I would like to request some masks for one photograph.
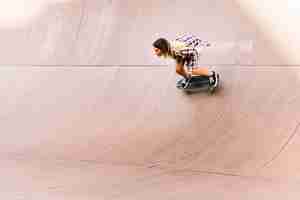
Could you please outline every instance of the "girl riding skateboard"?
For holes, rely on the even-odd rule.
[[[207,77],[209,80],[209,85],[212,87],[216,87],[218,84],[218,77],[214,71],[209,71],[208,68],[198,66],[199,56],[200,58],[200,52],[202,48],[210,46],[209,43],[198,38],[193,35],[184,35],[179,37],[172,41],[168,41],[168,40],[164,38],[160,38],[154,41],[153,46],[154,54],[159,57],[166,58],[173,58],[176,62],[176,73],[184,78],[177,84],[181,84],[183,88],[187,87],[189,82],[192,76],[198,76]]]

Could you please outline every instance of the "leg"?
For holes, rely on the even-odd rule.
[[[208,68],[200,67],[196,67],[198,68],[193,68],[191,69],[192,73],[192,75],[206,76],[209,77],[210,81],[210,84],[214,86],[216,86],[218,84],[216,74],[214,71],[209,71]]]
[[[192,68],[191,71],[192,71],[192,75],[209,76],[214,75],[207,69],[209,68],[200,67],[196,67],[198,68]]]

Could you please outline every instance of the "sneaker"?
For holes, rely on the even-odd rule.
[[[187,78],[189,79],[185,79],[184,85],[183,88],[185,89],[189,87],[190,86],[191,78]]]
[[[188,81],[184,78],[183,78],[178,81],[177,82],[177,87],[180,88],[184,88],[187,82]]]
[[[217,75],[215,71],[212,71],[213,74],[210,76],[210,86],[215,87],[218,85],[218,80]]]

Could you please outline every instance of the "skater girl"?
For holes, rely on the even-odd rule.
[[[215,71],[210,71],[205,67],[201,67],[198,65],[200,54],[200,50],[211,45],[207,42],[202,40],[193,35],[184,35],[177,38],[173,41],[170,41],[164,38],[159,38],[153,42],[153,50],[155,55],[162,58],[170,58],[176,60],[176,73],[184,78],[180,81],[183,87],[187,84],[189,79],[193,76],[206,76],[210,79],[209,84],[212,86],[216,86],[218,81]]]

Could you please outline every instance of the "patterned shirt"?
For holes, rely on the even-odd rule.
[[[174,58],[178,58],[178,57],[185,60],[187,66],[190,67],[194,67],[197,63],[199,58],[200,50],[200,49],[204,47],[208,47],[211,45],[206,41],[204,41],[200,39],[193,35],[183,35],[183,36],[176,38],[171,44],[171,51]]]

